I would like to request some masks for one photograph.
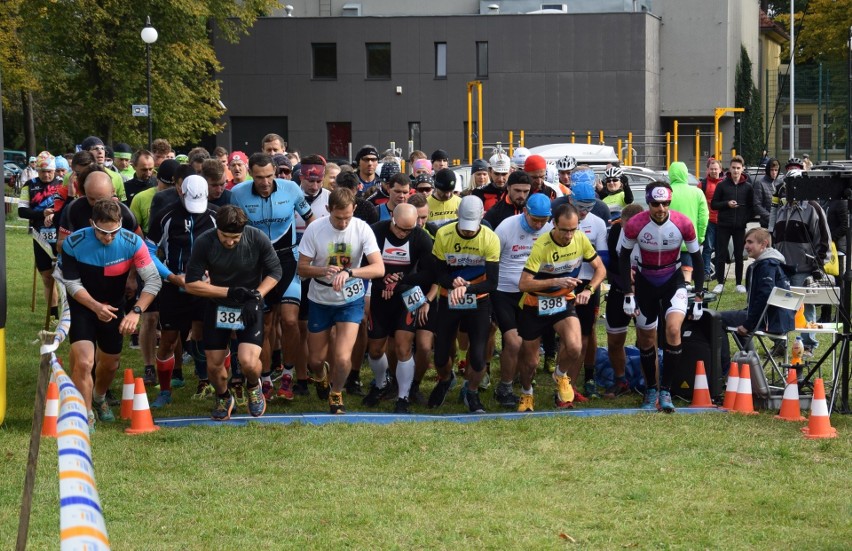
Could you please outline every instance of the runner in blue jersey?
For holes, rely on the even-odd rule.
[[[282,391],[279,395],[288,400],[294,399],[292,390],[297,349],[300,345],[298,322],[299,307],[301,300],[301,284],[296,272],[298,253],[296,235],[296,212],[308,225],[314,218],[311,208],[306,201],[300,187],[293,181],[275,178],[276,167],[271,156],[263,153],[255,153],[249,159],[249,170],[253,181],[236,185],[232,190],[231,202],[245,212],[250,225],[260,230],[269,237],[281,265],[282,277],[276,286],[265,298],[263,365],[262,378],[266,398],[270,399],[272,395],[270,337],[273,333],[273,324],[277,319],[280,324],[280,333],[283,340],[283,359],[285,372],[282,377]]]
[[[122,227],[122,210],[119,203],[110,199],[101,199],[94,204],[90,221],[91,226],[74,232],[63,242],[61,255],[53,276],[65,286],[68,292],[71,321],[69,338],[75,363],[72,372],[72,379],[88,405],[90,426],[94,423],[93,409],[103,423],[115,420],[105,396],[118,368],[124,335],[132,333],[136,328],[142,313],[154,299],[161,287],[160,277],[148,251],[140,237]],[[145,285],[130,313],[124,315],[125,284],[133,266]],[[92,369],[95,364],[95,346],[98,346],[97,377],[93,386]]]

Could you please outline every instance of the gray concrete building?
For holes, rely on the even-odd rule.
[[[348,144],[371,143],[382,149],[392,141],[404,149],[409,139],[417,150],[447,149],[453,158],[466,158],[468,81],[482,81],[484,141],[487,152],[491,143],[508,141],[509,131],[525,133],[525,146],[569,140],[571,131],[584,140],[587,131],[604,133],[609,146],[632,131],[637,164],[663,165],[663,136],[678,118],[682,134],[711,131],[714,108],[733,105],[735,67],[743,43],[757,60],[758,2],[683,0],[567,0],[553,4],[525,0],[404,2],[385,0],[350,2],[335,0],[294,2],[282,17],[263,17],[237,45],[216,40],[226,124],[216,143],[249,152],[259,149],[261,136],[277,131],[300,151],[345,158]],[[680,145],[680,160],[690,162],[695,147]],[[732,117],[721,126],[727,141],[733,137]],[[702,145],[702,155],[713,149],[709,135]]]

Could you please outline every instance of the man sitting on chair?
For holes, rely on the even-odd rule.
[[[796,269],[784,263],[784,256],[771,246],[771,237],[768,231],[762,228],[753,228],[747,232],[745,240],[745,251],[755,261],[748,268],[746,275],[747,296],[748,300],[746,310],[724,311],[720,313],[723,323],[728,327],[735,327],[737,336],[747,349],[752,350],[751,333],[755,331],[762,331],[773,334],[785,334],[794,329],[794,312],[780,308],[766,305],[774,287],[790,289],[789,277]],[[730,356],[728,349],[722,353],[724,369],[729,364],[723,359]]]

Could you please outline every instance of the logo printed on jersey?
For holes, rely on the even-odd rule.
[[[410,244],[407,242],[399,246],[396,246],[386,243],[382,251],[382,258],[384,262],[397,265],[404,264],[411,264]]]
[[[347,267],[351,265],[352,248],[350,243],[329,243],[327,248],[328,260],[328,265]]]

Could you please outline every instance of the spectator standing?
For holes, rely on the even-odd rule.
[[[728,175],[717,186],[710,206],[718,211],[716,237],[716,278],[718,283],[712,291],[717,294],[722,292],[724,288],[728,243],[733,240],[735,271],[736,291],[745,294],[746,288],[742,285],[743,271],[743,254],[746,225],[751,217],[753,206],[753,188],[744,172],[744,159],[738,155],[731,159]]]

